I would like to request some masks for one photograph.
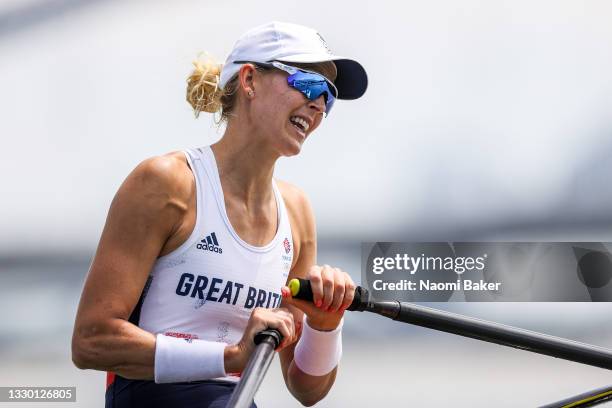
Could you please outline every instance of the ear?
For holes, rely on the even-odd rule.
[[[249,99],[254,95],[255,90],[254,87],[254,78],[256,71],[256,67],[252,64],[245,64],[240,68],[239,75],[240,88]]]

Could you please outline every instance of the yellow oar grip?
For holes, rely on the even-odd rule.
[[[298,293],[300,289],[300,281],[297,279],[291,279],[288,285],[290,289],[292,296],[295,297]]]

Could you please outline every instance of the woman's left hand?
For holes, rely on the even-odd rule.
[[[316,330],[327,331],[333,330],[338,327],[345,310],[351,303],[353,299],[356,286],[350,276],[346,272],[328,265],[319,266],[315,265],[310,268],[309,274],[304,278],[310,279],[313,296],[313,302],[306,301],[292,298],[290,290],[286,285],[282,289],[283,301],[287,304],[292,305],[302,310],[307,316],[309,326]]]

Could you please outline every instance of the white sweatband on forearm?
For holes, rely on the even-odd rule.
[[[343,318],[337,328],[332,331],[319,331],[312,328],[308,325],[306,316],[304,314],[302,334],[294,350],[294,361],[298,368],[305,373],[314,376],[322,376],[327,374],[333,370],[339,363],[342,353],[342,340],[341,331],[343,324]]]
[[[226,344],[217,342],[194,339],[188,342],[184,339],[157,334],[155,351],[154,374],[155,383],[166,383],[196,381],[221,377],[225,377],[224,352]]]

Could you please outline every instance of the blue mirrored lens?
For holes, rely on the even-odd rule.
[[[301,92],[310,100],[315,100],[323,95],[325,99],[326,109],[326,113],[328,115],[334,103],[336,98],[328,82],[324,76],[318,74],[300,71],[296,73],[288,76],[288,84]]]

